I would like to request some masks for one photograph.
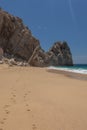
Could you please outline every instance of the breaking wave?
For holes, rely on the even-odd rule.
[[[58,66],[58,67],[51,66],[47,69],[51,69],[64,71],[77,73],[82,74],[87,74],[87,65],[85,64],[86,65],[80,65],[68,66],[64,66],[62,67]]]

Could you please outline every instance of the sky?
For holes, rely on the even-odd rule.
[[[32,35],[39,39],[40,43],[42,47],[45,51],[49,50],[50,47],[57,41],[67,41],[72,53],[74,63],[76,64],[81,63],[87,63],[87,0],[0,0],[0,7],[10,13],[14,15],[14,16],[18,16],[23,19],[24,24],[29,27],[29,28],[32,32]]]

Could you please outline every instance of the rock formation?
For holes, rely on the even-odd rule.
[[[61,66],[65,65],[69,65],[67,66],[73,65],[72,57],[69,46],[68,45],[66,42],[57,42],[55,43],[54,44],[52,48],[51,46],[51,49],[47,52],[46,52],[43,50],[42,50],[40,46],[37,48],[35,50],[29,63],[30,65],[37,66],[43,66],[41,67],[48,66],[56,66],[63,65]]]
[[[68,45],[66,42],[58,42],[54,43],[53,47],[47,52],[46,52],[41,48],[39,40],[38,40],[34,37],[32,35],[31,31],[24,25],[22,21],[19,17],[15,17],[6,12],[2,10],[0,10],[0,48],[4,49],[3,50],[4,56],[10,58],[14,58],[16,61],[20,59],[26,61],[29,65],[34,66],[42,67],[54,65],[54,66],[63,65],[73,65],[72,57],[69,46]]]

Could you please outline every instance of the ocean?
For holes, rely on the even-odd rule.
[[[63,70],[64,71],[77,73],[82,74],[86,74],[87,76],[87,64],[76,64],[73,66],[57,66],[59,67],[50,66],[49,69],[59,70]]]

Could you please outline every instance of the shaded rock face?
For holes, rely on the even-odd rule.
[[[3,56],[3,50],[0,46],[0,60],[2,60]]]
[[[72,55],[69,47],[67,43],[68,42],[56,42],[56,44],[55,42],[53,46],[49,51],[49,53],[53,53],[52,64],[53,65],[57,65],[55,66],[62,65],[72,65],[73,63],[72,59]]]
[[[68,45],[66,42],[58,42],[54,43],[53,48],[52,46],[48,52],[45,52],[41,47],[39,42],[36,38],[32,36],[31,31],[24,25],[22,21],[19,17],[15,17],[2,10],[0,10],[0,48],[2,48],[4,53],[4,54],[12,56],[17,58],[20,58],[27,61],[31,66],[45,67],[48,66],[69,65],[73,65],[72,57],[69,46]]]

